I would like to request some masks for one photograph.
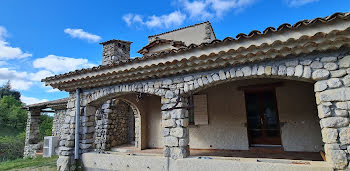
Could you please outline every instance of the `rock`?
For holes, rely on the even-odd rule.
[[[178,138],[171,136],[166,136],[168,137],[164,137],[164,145],[172,147],[177,146],[178,146]]]
[[[303,78],[311,78],[311,71],[312,73],[311,68],[310,66],[305,66],[304,69],[303,74]]]
[[[323,128],[335,128],[344,127],[349,125],[349,118],[337,117],[327,117],[329,118],[325,118],[321,119],[320,123]]]
[[[277,66],[273,66],[272,69],[271,74],[273,75],[277,75],[278,73],[278,67]]]
[[[70,162],[71,158],[70,156],[59,156],[59,158],[57,160],[57,170],[62,171],[67,171],[71,170],[70,167],[70,166],[72,163]]]
[[[187,76],[183,78],[185,79],[183,80],[186,82],[191,81],[195,78],[192,76]]]
[[[317,92],[323,91],[327,89],[328,87],[327,81],[317,81],[314,85],[314,91]]]
[[[232,79],[233,78],[236,76],[235,71],[234,67],[233,69],[232,67],[229,71]]]
[[[211,75],[207,75],[206,77],[207,77],[209,83],[212,83],[214,81]]]
[[[251,68],[248,66],[244,67],[240,70],[242,71],[244,76],[250,76],[251,74]]]
[[[225,71],[226,78],[228,78],[226,79],[231,78],[231,76],[228,70],[226,73]]]
[[[298,65],[298,60],[293,60],[285,62],[285,65],[288,67],[294,67]]]
[[[333,62],[337,61],[337,57],[323,57],[323,59],[322,57],[320,61],[323,62]]]
[[[180,119],[185,117],[186,112],[188,112],[187,110],[183,109],[175,109],[168,111],[170,114],[172,119]]]
[[[324,68],[330,71],[332,71],[338,69],[338,65],[335,63],[326,63],[324,66]]]
[[[323,142],[326,143],[337,143],[338,133],[337,129],[331,128],[324,128],[321,130],[322,138]]]
[[[174,95],[173,91],[169,90],[168,90],[165,95],[165,98],[170,99],[174,97]]]
[[[166,120],[162,120],[162,123],[163,127],[168,128],[172,127],[176,127],[176,123],[174,119],[168,119]]]
[[[279,65],[278,74],[279,75],[281,76],[286,75],[287,70],[286,72],[287,69],[286,66],[281,65],[280,67]]]
[[[301,77],[303,73],[303,66],[301,65],[297,65],[295,68],[295,74],[293,74],[297,77]]]
[[[350,75],[345,76],[342,80],[344,84],[344,85],[349,87],[350,85]]]
[[[350,99],[350,88],[340,88],[336,89],[326,90],[320,93],[320,100],[323,101],[349,101]]]
[[[348,111],[346,110],[337,109],[336,111],[335,109],[335,116],[346,117],[348,117]]]
[[[324,66],[323,65],[322,63],[318,61],[315,61],[310,64],[312,65],[310,65],[312,69],[320,69]]]
[[[202,79],[200,77],[197,81],[199,86],[203,86],[204,85]]]
[[[176,128],[171,128],[170,131],[170,135],[172,136],[181,138],[186,136],[187,129],[186,128],[178,127]]]
[[[328,80],[327,83],[330,88],[336,88],[342,86],[342,84],[339,78],[332,78]]]
[[[168,128],[164,128],[163,127],[162,132],[163,137],[165,137],[169,135],[170,135],[170,129]]]
[[[318,108],[318,114],[319,118],[323,118],[331,116],[332,113],[331,112],[330,107],[323,104],[319,104],[317,108]]]
[[[171,153],[171,156],[169,156],[173,159],[178,159],[187,157],[189,154],[188,146],[186,147],[174,147],[170,149]]]
[[[295,68],[293,67],[287,67],[287,76],[293,76],[294,74]]]
[[[343,77],[345,74],[346,76],[347,71],[346,73],[346,70],[342,69],[340,70],[330,71],[331,76],[332,78],[336,78]]]
[[[189,142],[189,138],[187,137],[188,138],[184,137],[186,138],[180,138],[179,141],[179,146],[182,147],[188,146]]]
[[[239,69],[237,69],[236,73],[236,77],[242,77],[243,76],[243,72]]]
[[[172,84],[172,80],[170,79],[167,79],[163,80],[162,84],[165,85],[171,85]]]
[[[264,66],[259,66],[257,71],[257,75],[263,75],[265,72]]]
[[[272,67],[270,66],[266,66],[265,69],[265,74],[267,75],[271,75],[272,73]]]
[[[332,164],[333,166],[338,169],[342,169],[346,167],[348,163],[347,160],[346,153],[342,150],[331,150],[329,154],[327,154],[327,162],[333,163]]]
[[[214,81],[216,81],[220,80],[220,76],[219,78],[218,74],[213,74],[212,77]]]
[[[329,77],[330,73],[328,70],[323,69],[319,69],[315,71],[312,73],[312,79],[317,80],[327,79]]]
[[[252,68],[252,75],[257,75],[258,68],[257,65],[254,65]]]
[[[307,59],[305,60],[300,61],[300,64],[305,65],[310,65],[312,61],[313,60]]]
[[[220,80],[225,80],[226,78],[225,72],[221,70],[219,72],[219,76]],[[215,79],[214,78],[214,80],[215,80]]]
[[[336,105],[337,108],[340,109],[344,109],[345,110],[349,109],[348,106],[347,102],[337,102]]]
[[[341,59],[340,59],[338,63],[339,63],[339,67],[342,68],[349,68],[350,66],[350,55],[348,55],[346,56]]]

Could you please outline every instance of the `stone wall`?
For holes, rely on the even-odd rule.
[[[61,138],[62,130],[63,130],[62,128],[63,126],[66,113],[66,110],[64,109],[60,109],[62,110],[55,110],[55,113],[53,121],[52,132],[52,136],[56,136],[60,138],[59,139]]]
[[[101,107],[102,108],[97,109],[95,117],[96,123],[94,139],[95,139],[95,149],[103,151],[119,145],[130,143],[130,137],[134,138],[136,133],[132,133],[131,136],[129,132],[130,130],[130,123],[135,124],[135,121],[129,119],[134,119],[134,117],[130,117],[130,115],[134,115],[134,113],[130,112],[132,110],[129,104],[123,101],[119,100],[112,99],[105,102]],[[137,138],[140,135],[136,135]],[[131,140],[135,142],[135,139]],[[138,130],[137,134],[139,133]]]
[[[41,109],[32,109],[32,110],[28,112],[27,124],[26,129],[26,135],[24,151],[24,157],[35,157],[36,155],[37,150],[43,149],[42,148],[42,144],[40,144],[39,135],[40,129],[39,131],[40,123],[40,115]]]
[[[90,118],[95,116],[94,102],[103,100],[107,100],[122,94],[131,93],[146,93],[156,95],[161,97],[162,109],[162,121],[164,149],[164,156],[174,158],[182,158],[189,155],[189,148],[188,143],[190,138],[188,132],[188,112],[186,107],[188,106],[186,96],[212,86],[226,82],[245,79],[256,78],[277,78],[311,82],[315,83],[316,101],[318,105],[318,109],[323,138],[327,159],[335,168],[342,169],[348,166],[348,157],[350,157],[348,149],[350,137],[349,121],[350,81],[350,57],[348,48],[334,52],[313,53],[292,57],[272,60],[268,61],[218,69],[204,72],[173,76],[175,77],[122,84],[85,90],[83,90],[81,102],[82,114],[81,144],[80,149],[82,153],[90,150],[93,142],[92,137],[95,127],[94,125],[89,126]],[[73,92],[71,95],[72,102],[68,102],[67,107],[72,113],[68,112],[67,116],[72,116],[68,120],[65,132],[66,141],[70,141],[71,135],[74,140],[74,107],[73,105],[75,96]],[[72,155],[71,147],[65,145],[62,155]]]

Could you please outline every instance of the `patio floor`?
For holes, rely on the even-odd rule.
[[[252,148],[249,150],[224,150],[210,149],[206,150],[200,149],[190,149],[190,156],[212,156],[229,157],[252,158],[262,158],[279,159],[302,160],[319,161],[323,161],[323,160],[319,152],[294,152],[284,151],[279,148]],[[134,146],[130,145],[122,145],[124,146],[115,147],[111,149],[111,151],[118,152],[134,154],[145,154],[162,155],[163,153],[162,149],[151,149],[137,150]]]

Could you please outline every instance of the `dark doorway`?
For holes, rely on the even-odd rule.
[[[245,92],[246,105],[247,117],[247,125],[249,141],[250,146],[255,147],[260,147],[258,146],[266,147],[270,146],[271,147],[277,147],[281,146],[281,141],[279,120],[278,115],[276,99],[275,90],[274,88],[264,88],[262,89],[256,88],[252,89],[246,89]]]

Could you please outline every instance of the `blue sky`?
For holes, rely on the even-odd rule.
[[[218,40],[229,36],[234,37],[239,33],[248,33],[252,30],[262,30],[269,26],[277,27],[283,23],[294,23],[300,20],[326,16],[336,12],[345,12],[350,9],[350,0],[344,0],[207,0],[191,0],[127,1],[107,0],[101,1],[73,0],[38,0],[34,1],[22,0],[1,0],[0,5],[0,84],[4,84],[7,80],[11,80],[12,87],[22,92],[22,99],[26,104],[67,97],[68,93],[55,90],[44,86],[40,80],[47,76],[68,72],[72,70],[101,64],[102,46],[97,43],[113,39],[120,39],[134,42],[131,48],[131,57],[140,56],[137,52],[141,47],[147,44],[147,36],[164,32],[181,27],[209,20],[212,25]]]

